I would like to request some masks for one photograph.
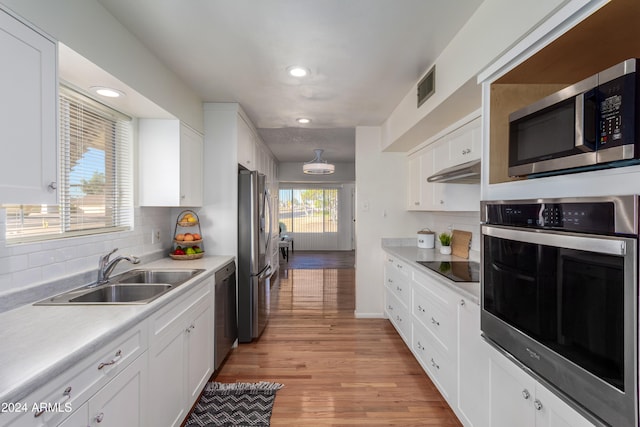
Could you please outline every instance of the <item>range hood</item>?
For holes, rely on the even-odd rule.
[[[481,160],[477,159],[444,169],[427,178],[427,182],[438,183],[448,183],[471,184],[476,184],[480,182],[481,164]]]

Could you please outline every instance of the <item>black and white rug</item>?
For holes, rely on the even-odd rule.
[[[254,383],[226,383],[212,382],[207,385],[205,390],[191,413],[185,426],[198,426],[202,427],[221,426],[269,426],[276,392],[284,385],[277,383],[264,382]]]

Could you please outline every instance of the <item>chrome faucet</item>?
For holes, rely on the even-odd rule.
[[[116,248],[109,253],[99,258],[99,263],[98,276],[97,280],[96,285],[101,285],[107,283],[110,275],[118,263],[123,260],[126,260],[133,264],[137,264],[141,261],[139,258],[131,255],[129,256],[119,256],[110,261],[109,259],[111,255],[115,253],[118,249]]]

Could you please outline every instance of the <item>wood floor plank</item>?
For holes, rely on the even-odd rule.
[[[282,263],[278,286],[273,289],[271,318],[259,341],[240,345],[234,349],[215,377],[219,382],[243,382],[270,381],[283,383],[285,387],[278,391],[271,420],[271,426],[352,426],[356,425],[379,426],[462,426],[454,414],[387,319],[355,319],[355,270],[344,266],[354,262],[340,252],[327,255],[316,252],[312,262],[310,256],[296,262],[297,252],[291,252],[288,264],[298,266],[295,270]],[[341,265],[337,269],[316,268],[322,265],[322,256],[327,256],[327,265]]]

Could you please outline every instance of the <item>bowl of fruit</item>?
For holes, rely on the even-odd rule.
[[[184,246],[192,246],[200,244],[202,241],[202,236],[198,233],[179,233],[181,234],[176,234],[174,239],[177,244]]]
[[[198,219],[193,213],[189,212],[186,212],[180,219],[179,217],[178,223],[180,226],[187,227],[194,226],[198,224]]]
[[[186,247],[180,246],[176,246],[176,248],[169,254],[172,259],[179,260],[189,260],[202,258],[204,255],[204,251],[198,246],[192,246]]]

